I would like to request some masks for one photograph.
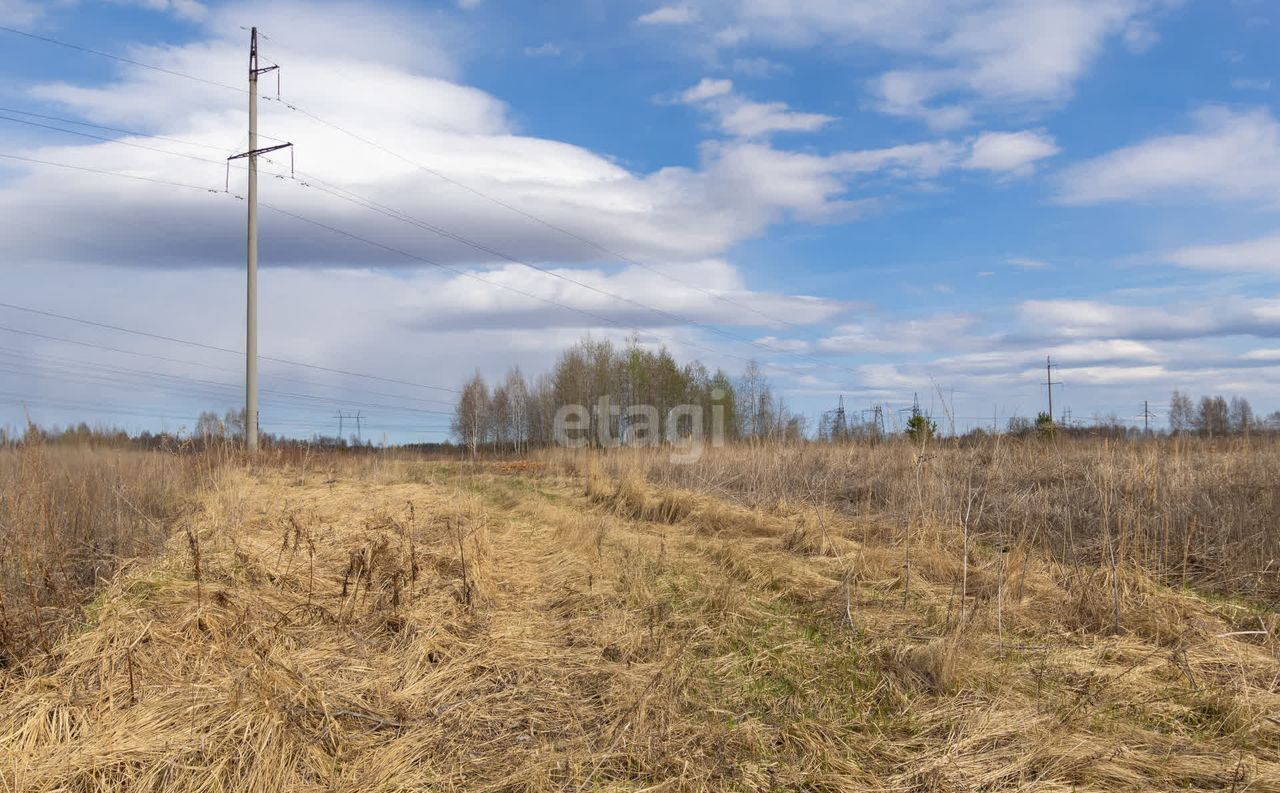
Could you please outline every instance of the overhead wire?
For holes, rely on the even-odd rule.
[[[731,340],[745,343],[775,354],[795,356],[814,362],[820,366],[844,370],[848,368],[817,357],[779,348],[618,294],[586,283],[546,267],[541,267],[417,218],[346,189],[332,185],[316,177],[304,174],[302,179],[274,172],[275,177],[291,179],[302,186],[311,188],[398,221],[406,223],[488,254],[593,292],[692,327],[696,327]],[[24,124],[161,154],[165,154],[215,165],[224,164],[210,159],[44,124],[0,115],[0,120]],[[502,288],[506,287],[474,274],[416,255],[418,261]],[[592,312],[580,312],[600,321],[639,333],[640,329]],[[203,145],[173,138],[133,132],[137,136],[167,140],[192,145]],[[716,354],[725,354],[721,351],[684,340],[683,344]],[[574,307],[556,301],[555,304],[572,311],[579,311]],[[521,291],[524,296],[542,299],[532,293]],[[349,235],[363,242],[372,243],[369,239]],[[747,357],[730,355],[736,359],[750,361]],[[775,362],[771,366],[786,370]],[[334,227],[326,226],[330,231],[338,231]],[[293,215],[297,219],[307,221],[300,216]]]
[[[132,329],[121,326],[1,301],[0,307],[73,322],[89,326],[176,343],[203,349],[240,356],[245,355],[242,351],[151,332]],[[460,393],[457,389],[374,375],[269,356],[259,356],[261,360],[348,376],[385,382],[430,390]],[[104,172],[114,176],[111,172]]]
[[[199,362],[132,350],[46,334],[0,325],[0,331],[60,343],[70,344],[115,353],[158,360],[182,365],[193,366],[214,371],[242,374],[242,370],[216,366]],[[352,388],[348,386],[289,377],[272,372],[263,374],[267,379],[301,384],[311,387],[335,389]],[[370,391],[361,389],[360,394],[397,399],[408,399],[418,402],[446,405],[452,406],[453,402],[429,397],[413,396],[377,391]]]
[[[490,194],[398,153],[375,141],[281,98],[267,95],[261,98],[265,101],[275,101],[288,109],[397,159],[454,186],[588,246],[614,259],[655,273],[675,283],[679,283],[714,299],[758,315],[774,323],[797,327],[801,326],[788,320],[772,316],[753,307],[733,300],[713,290],[708,290],[680,279],[658,268],[614,250],[600,243]],[[210,85],[214,85],[241,93],[248,93],[246,89],[231,85],[59,40],[51,37],[36,35],[1,25],[0,30],[102,57]]]
[[[0,355],[8,354],[29,358],[44,359],[63,366],[77,366],[95,368],[114,374],[173,380],[205,386],[211,386],[236,392],[242,388],[241,384],[200,379],[187,376],[153,372],[65,358],[60,360],[56,357],[25,352],[9,352],[0,347]],[[298,393],[269,388],[261,388],[261,393],[274,397],[312,402],[323,402],[353,407],[429,415],[451,416],[452,412],[425,409],[407,406],[390,405],[345,399],[338,399],[328,396]]]

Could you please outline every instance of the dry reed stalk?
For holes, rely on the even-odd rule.
[[[298,485],[294,469],[266,464],[222,479],[203,493],[189,526],[199,539],[202,592],[190,586],[190,547],[180,532],[157,558],[108,581],[84,629],[61,637],[46,661],[19,669],[0,687],[0,787],[35,791],[408,789],[913,790],[1020,789],[1101,791],[1263,789],[1280,774],[1280,726],[1266,719],[1280,710],[1280,672],[1273,620],[1242,602],[1224,603],[1171,589],[1142,567],[1161,558],[1144,550],[1163,528],[1137,518],[1139,488],[1107,496],[1116,543],[1105,548],[1084,517],[1102,501],[1069,505],[1057,496],[1118,479],[1065,475],[1055,457],[1080,451],[981,450],[989,460],[939,447],[915,483],[916,462],[887,442],[867,461],[861,448],[729,450],[705,472],[721,493],[741,484],[769,497],[744,506],[699,491],[692,478],[651,458],[589,457],[574,464],[616,466],[639,481],[620,488],[604,469],[596,486],[563,475],[445,466],[313,460],[333,482]],[[810,468],[811,485],[787,506],[771,477],[778,455]],[[909,601],[897,597],[902,517],[914,517]],[[312,569],[283,562],[279,527],[293,516],[289,549],[314,543]],[[1142,476],[1163,476],[1148,456],[1106,451]],[[1073,558],[1061,558],[1059,526],[1074,509]],[[943,614],[962,587],[972,602],[955,620]],[[732,462],[750,466],[739,479],[715,475]],[[830,548],[826,554],[786,539],[794,535]],[[865,486],[847,484],[859,469],[874,474]],[[850,510],[837,499],[860,492]],[[355,591],[340,592],[344,569]]]

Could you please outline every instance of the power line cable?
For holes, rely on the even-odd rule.
[[[99,169],[4,153],[0,153],[1,158],[89,173],[98,175],[111,176],[145,182],[200,191],[208,193],[219,194],[226,191],[206,187],[157,178]]]
[[[191,154],[152,147],[119,139],[102,136],[76,130],[71,130],[51,125],[29,120],[0,115],[0,120],[49,130],[96,140],[105,143],[123,146],[187,159],[199,162],[221,166],[226,163]]]
[[[190,366],[194,366],[204,369],[242,375],[242,370],[216,366],[186,359],[175,358],[61,337],[0,325],[0,331],[60,343],[64,343],[99,350]],[[453,402],[427,397],[410,396],[385,392],[361,390],[360,394],[397,399],[406,399],[418,402],[446,405],[453,405]],[[351,388],[346,386],[288,377],[270,372],[266,377],[284,382],[296,383],[312,387],[335,389]]]
[[[749,311],[773,322],[799,328],[798,324],[762,312],[755,308],[732,300],[712,290],[707,290],[679,279],[660,269],[613,250],[601,244],[496,197],[402,155],[368,138],[321,117],[294,104],[272,97],[263,97],[270,101],[275,101],[289,109],[423,171],[468,192],[539,224],[589,246],[615,259],[651,272],[700,292],[707,296]]]
[[[560,273],[508,254],[412,216],[405,212],[385,205],[346,189],[330,185],[315,177],[299,172],[303,180],[296,179],[302,186],[316,189],[396,220],[401,221],[512,263],[517,264],[598,294],[650,311],[658,315],[692,327],[696,327],[732,340],[743,342],[772,353],[799,357],[816,363],[822,366],[845,370],[849,368],[817,357],[779,348],[624,296],[583,282]]]
[[[1,31],[69,49],[162,73],[242,93],[248,93],[246,89],[155,65],[71,43],[54,38],[35,34],[6,26],[0,25]]]
[[[374,247],[426,264],[446,270],[467,278],[595,319],[606,324],[638,332],[637,328],[630,327],[616,320],[588,310],[579,308],[506,284],[494,282],[473,273],[453,267],[291,212],[261,201],[260,206],[299,221]],[[0,157],[103,175],[135,179],[219,194],[240,196],[221,191],[175,182],[12,155],[0,154]],[[355,373],[259,355],[262,360],[272,361],[342,374],[457,393],[457,389],[421,385],[393,379]],[[713,348],[687,340],[678,342],[692,348],[748,362],[752,359]],[[145,333],[140,334],[215,350],[243,355],[237,351]],[[769,364],[774,368],[805,375],[809,372],[775,363]],[[130,332],[129,330],[63,316],[49,314],[65,319]],[[10,304],[0,303],[4,307],[15,307]],[[650,330],[651,335],[663,335]]]
[[[110,374],[174,380],[205,386],[211,386],[236,392],[242,387],[238,384],[207,380],[185,376],[151,372],[71,359],[59,359],[53,356],[44,356],[26,353],[8,353],[0,348],[0,354],[8,354],[15,357],[30,358],[48,360],[59,366],[75,366],[95,368]],[[271,389],[262,389],[262,393],[282,398],[324,403],[327,409],[336,402],[347,406],[378,410],[434,415],[453,416],[452,412],[366,402]],[[43,370],[33,367],[38,375]]]
[[[264,100],[275,101],[289,109],[438,178],[523,217],[584,244],[619,261],[647,270],[700,292],[707,296],[758,315],[772,322],[798,328],[802,326],[784,319],[770,315],[755,308],[730,299],[719,293],[684,281],[658,268],[616,251],[593,240],[451,177],[446,174],[410,159],[364,136],[358,134],[305,109],[276,97],[264,96]],[[0,25],[0,30],[14,34],[182,78],[247,94],[245,89],[159,66],[73,44],[50,37],[40,36]]]
[[[0,106],[0,113],[6,113],[33,117],[48,121],[52,121],[119,133],[135,137],[142,137],[171,142],[225,153],[226,148],[211,144],[190,141],[172,137],[109,126],[44,114],[13,108]]]
[[[110,330],[170,342],[223,353],[228,353],[240,356],[244,354],[240,351],[165,335],[131,329],[120,326],[0,301],[0,307]],[[456,389],[373,375],[268,356],[261,356],[263,360],[315,370],[426,389],[457,393],[461,393]]]
[[[845,367],[817,357],[779,348],[618,294],[583,282],[553,270],[533,264],[414,217],[402,211],[384,205],[353,192],[327,183],[317,177],[304,175],[306,182],[276,173],[277,177],[291,179],[304,187],[310,187],[395,220],[401,221],[472,248],[590,291],[651,312],[679,323],[704,330],[731,340],[742,342],[772,353],[799,357],[825,367],[853,371]],[[0,115],[0,121],[8,121],[84,137],[104,142],[220,166],[224,163],[202,157],[157,148],[106,137]],[[139,136],[164,140],[177,140],[143,133],[131,133]],[[446,265],[419,257],[419,260],[437,267]],[[631,327],[632,331],[639,333],[639,328]],[[488,279],[479,279],[492,285]]]

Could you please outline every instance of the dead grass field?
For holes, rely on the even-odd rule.
[[[764,469],[712,460],[683,472],[620,456],[472,466],[368,459],[213,469],[157,557],[126,567],[98,592],[73,630],[5,671],[0,688],[0,791],[716,790],[937,791],[1280,790],[1280,617],[1251,597],[1206,596],[1141,566],[1132,552],[1092,559],[1096,528],[1076,524],[1076,558],[1062,558],[1030,532],[1004,534],[943,508],[926,488],[942,488],[942,458],[912,464],[909,485],[886,484],[905,458],[885,458],[879,486],[916,495],[850,503],[798,489],[787,499],[739,485]],[[739,480],[711,480],[738,465]]]

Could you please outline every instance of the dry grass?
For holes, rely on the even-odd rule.
[[[0,791],[384,790],[674,791],[1273,790],[1280,788],[1280,619],[1245,600],[1212,599],[1168,586],[1125,554],[1106,564],[1057,557],[1031,532],[990,535],[989,524],[929,506],[941,484],[922,474],[920,497],[902,511],[852,509],[801,491],[724,499],[687,476],[672,488],[612,459],[583,458],[569,477],[538,466],[508,468],[320,458],[283,466],[228,466],[213,472],[159,557],[117,574],[88,611],[88,622],[0,686]]]
[[[15,663],[34,650],[49,649],[99,585],[131,560],[154,552],[171,533],[174,521],[213,462],[210,457],[82,447],[49,447],[36,443],[0,450],[0,668]]]
[[[695,465],[671,464],[667,451],[621,449],[588,457],[557,449],[544,455],[559,470],[575,474],[590,469],[616,480],[646,480],[665,490],[696,490],[755,508],[790,504],[826,508],[867,523],[929,532],[929,526],[968,528],[974,539],[1002,545],[1022,545],[1066,563],[1141,568],[1165,583],[1194,586],[1232,596],[1249,595],[1266,602],[1280,599],[1280,437],[1260,436],[1217,441],[1189,438],[1136,441],[1067,441],[1059,443],[994,439],[967,445],[933,445],[922,449],[906,441],[876,444],[740,446],[708,450]]]

